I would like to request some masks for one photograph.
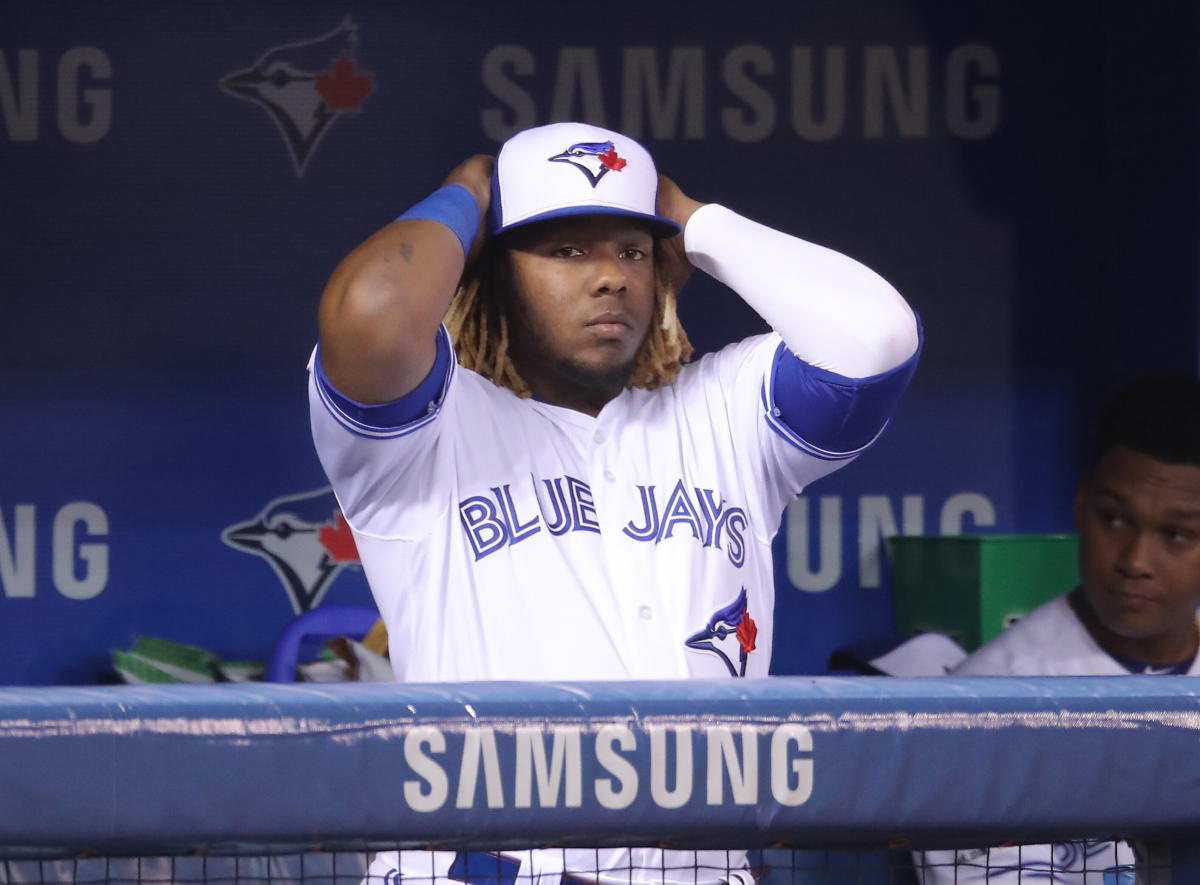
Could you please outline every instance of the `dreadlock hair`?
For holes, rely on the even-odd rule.
[[[506,246],[503,236],[488,240],[475,262],[465,271],[445,318],[445,324],[454,343],[460,364],[525,398],[531,396],[531,390],[511,360],[509,323],[511,313],[508,294],[513,284]],[[678,318],[676,292],[667,272],[665,262],[656,259],[661,253],[660,239],[654,239],[655,269],[655,297],[650,329],[636,357],[629,387],[654,389],[673,381],[694,350]]]

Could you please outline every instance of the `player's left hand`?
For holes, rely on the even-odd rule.
[[[686,196],[674,181],[660,173],[658,181],[657,204],[658,214],[674,221],[684,228],[693,213],[704,204]],[[684,234],[658,242],[662,250],[662,258],[673,286],[677,293],[682,288],[694,268],[687,257],[684,242]]]

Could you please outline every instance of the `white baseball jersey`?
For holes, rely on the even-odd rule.
[[[1092,841],[982,850],[943,851],[919,853],[914,857],[918,866],[928,865],[921,881],[927,885],[976,882],[1011,883],[1032,881],[1089,885],[1132,885],[1135,859],[1131,848],[1126,842]],[[1128,675],[1130,671],[1100,648],[1073,610],[1066,594],[1043,604],[970,655],[951,672],[956,676],[1002,675],[1007,676],[1095,676]],[[1200,675],[1200,655],[1187,674]]]
[[[395,676],[402,681],[649,679],[767,674],[770,657],[773,580],[771,543],[786,503],[807,484],[845,463],[851,455],[815,454],[779,431],[764,416],[764,378],[780,341],[773,333],[740,342],[684,368],[676,383],[656,391],[626,390],[593,416],[517,396],[461,366],[453,366],[440,403],[416,425],[372,434],[339,412],[315,381],[311,386],[313,430],[318,450],[355,538],[366,574],[386,624]],[[735,629],[748,618],[758,626],[754,636]]]
[[[356,540],[361,561],[388,631],[392,668],[400,681],[535,680],[608,680],[767,676],[771,653],[774,583],[771,544],[787,502],[811,482],[852,460],[860,451],[825,451],[792,432],[775,405],[776,364],[784,344],[773,331],[732,345],[684,367],[675,382],[656,390],[626,389],[594,416],[515,395],[449,359],[444,383],[421,416],[399,427],[375,427],[359,421],[322,376],[318,350],[310,367],[310,405],[315,446]],[[663,851],[617,849],[601,853],[601,869],[660,864]],[[815,393],[814,408],[855,409],[860,383],[834,378],[837,394]],[[825,250],[810,263],[830,276],[829,264],[863,277],[859,267]],[[697,859],[725,870],[726,852],[687,854],[687,866]],[[681,871],[679,882],[728,878],[708,872]],[[563,862],[535,852],[527,867]],[[597,852],[583,851],[579,868],[595,867]],[[887,422],[884,414],[866,424],[872,437]],[[453,350],[444,327],[437,343],[443,355]],[[434,870],[444,876],[450,861],[439,853]],[[733,215],[722,210],[707,213],[714,225]],[[795,260],[773,239],[767,251]],[[805,400],[789,387],[788,409]],[[867,417],[887,409],[859,403]],[[372,868],[383,875],[394,854]]]
[[[973,653],[953,670],[953,675],[1082,676],[1129,675],[1130,671],[1100,648],[1080,621],[1071,606],[1068,595],[1062,595],[1042,605]],[[1200,674],[1200,664],[1194,661],[1188,675]]]

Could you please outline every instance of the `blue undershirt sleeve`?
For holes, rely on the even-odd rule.
[[[916,369],[923,342],[923,331],[918,317],[919,346],[910,358],[889,371],[865,378],[849,378],[811,365],[798,358],[782,342],[776,352],[766,395],[770,423],[774,429],[794,444],[805,444],[828,456],[855,454],[874,440],[890,420]]]
[[[410,393],[394,401],[381,404],[363,404],[349,398],[337,391],[325,376],[321,364],[319,343],[314,368],[317,382],[340,411],[353,420],[369,428],[384,430],[403,427],[437,410],[441,404],[449,374],[454,360],[453,350],[447,330],[441,326],[436,337],[436,353],[434,365],[423,381]]]

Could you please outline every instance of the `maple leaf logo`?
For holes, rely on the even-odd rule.
[[[756,625],[752,618],[746,613],[737,627],[736,636],[744,652],[748,653],[754,650],[757,631]]]
[[[606,151],[598,155],[600,162],[608,169],[615,171],[620,171],[627,165],[627,161],[619,156],[613,147],[610,146]]]
[[[322,526],[319,530],[318,537],[320,542],[335,562],[359,562],[360,558],[353,537],[352,532],[343,514],[339,511],[333,524]]]
[[[330,72],[318,74],[315,79],[315,88],[327,106],[333,111],[345,111],[358,110],[362,102],[371,91],[374,77],[368,73],[356,71],[354,60],[345,54],[337,60]]]

